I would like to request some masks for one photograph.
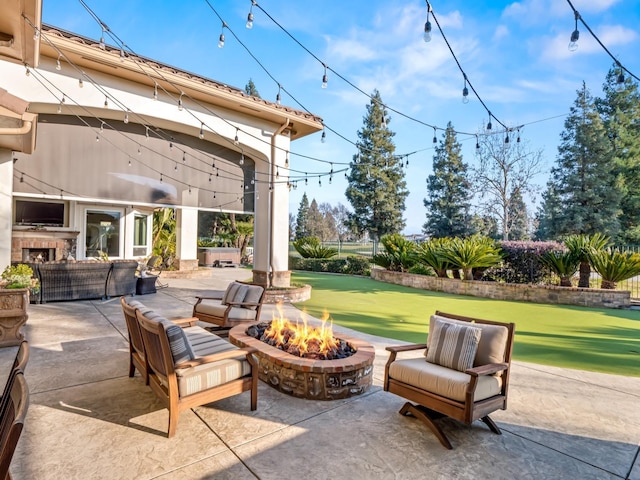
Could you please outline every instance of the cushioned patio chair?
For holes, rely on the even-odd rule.
[[[193,316],[204,322],[211,323],[218,326],[220,335],[225,335],[230,328],[240,324],[259,320],[265,293],[264,287],[235,281],[230,283],[226,290],[217,295],[205,296],[196,296],[197,301],[193,308]]]
[[[8,398],[17,374],[20,373],[24,373],[29,357],[30,350],[29,349],[29,343],[24,339],[19,346],[13,363],[8,375],[2,395],[0,399],[0,415],[1,417],[7,405]]]
[[[451,444],[441,428],[434,420],[443,416],[448,416],[469,425],[480,418],[495,434],[501,434],[500,429],[488,415],[497,409],[506,410],[511,356],[515,327],[514,323],[502,323],[437,312],[431,317],[427,343],[389,347],[390,356],[385,368],[384,390],[396,394],[409,400],[399,411],[404,415],[412,415],[425,423],[447,449],[452,449]],[[417,358],[397,359],[397,353],[426,349],[425,355]]]
[[[18,442],[22,432],[29,404],[29,393],[26,381],[22,372],[18,372],[7,395],[8,396],[5,408],[0,419],[0,479],[5,480],[11,478],[9,471],[10,465]]]
[[[152,389],[165,404],[169,410],[168,437],[174,437],[180,412],[193,407],[203,405],[247,391],[251,391],[251,410],[257,409],[258,365],[251,348],[239,348],[197,326],[191,326],[184,329],[179,325],[153,312],[143,314],[136,308],[136,315],[139,322],[149,369],[149,384]]]
[[[151,311],[140,302],[130,297],[121,297],[121,304],[128,331],[130,360],[129,371],[129,377],[134,377],[136,367],[142,376],[146,384],[149,385],[148,374],[149,367],[147,363],[145,351],[139,324],[135,313],[138,308],[143,313]]]

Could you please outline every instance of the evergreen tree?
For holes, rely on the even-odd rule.
[[[363,127],[358,132],[359,139],[357,143],[358,152],[350,164],[350,172],[347,177],[349,184],[345,193],[354,211],[348,214],[348,223],[353,232],[360,236],[367,233],[376,244],[382,236],[401,231],[405,225],[403,214],[408,193],[404,176],[402,159],[394,156],[395,146],[392,139],[395,134],[387,127],[390,121],[379,93],[376,89],[372,95],[371,101],[367,107],[367,113],[363,119]]]
[[[557,239],[570,234],[593,234],[600,233],[613,237],[619,232],[619,215],[620,193],[616,184],[615,167],[612,161],[612,147],[600,117],[595,108],[595,103],[584,82],[564,124],[555,167],[552,168],[547,194],[543,198],[543,205],[541,222],[544,226],[547,238]]]
[[[295,238],[300,239],[309,236],[307,223],[309,208],[309,203],[308,198],[305,191],[302,198],[299,206],[298,213],[296,219]]]
[[[622,243],[640,244],[640,94],[638,90],[638,84],[629,75],[625,76],[620,68],[615,63],[608,73],[603,87],[604,99],[596,99],[596,106],[602,118],[608,135],[612,143],[614,162],[618,184],[621,193],[620,210],[620,230],[618,241]],[[618,81],[621,74],[623,82]]]
[[[320,212],[317,201],[314,198],[311,203],[308,210],[307,217],[307,230],[308,236],[315,237],[319,238],[321,241],[325,241],[326,239],[325,219],[323,214]]]
[[[509,213],[508,217],[510,222],[509,229],[509,240],[527,240],[530,238],[529,231],[529,219],[526,205],[519,190],[515,189],[511,194],[511,201],[509,205]]]
[[[245,93],[251,96],[258,97],[256,98],[261,98],[259,93],[254,83],[251,78],[250,78],[244,89]]]
[[[500,237],[498,226],[498,221],[494,217],[487,215],[481,215],[477,213],[474,213],[471,218],[471,227],[474,232],[483,236],[498,240]]]
[[[436,150],[433,159],[433,174],[428,176],[427,181],[428,198],[424,198],[424,204],[427,209],[427,220],[423,227],[423,232],[433,238],[450,237],[465,237],[474,233],[470,220],[470,184],[467,174],[467,165],[462,161],[461,146],[457,140],[456,133],[450,121]]]
[[[473,175],[475,186],[481,197],[483,214],[498,220],[503,240],[510,240],[510,229],[512,225],[510,217],[513,210],[511,204],[518,199],[513,197],[513,193],[518,192],[521,199],[526,194],[533,194],[536,188],[533,182],[534,177],[541,172],[542,150],[534,151],[530,150],[526,141],[505,141],[510,137],[499,135],[482,135],[479,139],[477,153],[479,164]]]

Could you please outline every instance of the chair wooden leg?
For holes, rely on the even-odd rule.
[[[500,429],[494,421],[487,415],[488,416],[482,417],[481,416],[481,420],[489,427],[491,431],[499,435],[503,434],[502,433]]]
[[[399,413],[403,415],[411,415],[420,420],[433,432],[444,447],[451,450],[453,447],[442,430],[433,420],[425,410],[427,410],[418,408],[419,406],[414,405],[407,401],[400,410]]]
[[[134,377],[135,373],[135,365],[134,365],[132,357],[130,357],[130,362],[129,377]]]
[[[173,408],[175,409],[169,409],[169,413],[168,438],[174,437],[175,433],[176,433],[179,414],[178,408]]]

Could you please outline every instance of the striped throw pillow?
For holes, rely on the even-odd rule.
[[[481,329],[476,327],[457,324],[436,319],[431,320],[436,322],[433,328],[428,344],[429,344],[425,361],[463,372],[473,366],[481,334]]]
[[[174,363],[174,365],[195,359],[195,355],[189,342],[181,327],[164,318],[161,322],[164,326],[166,334],[168,338]]]

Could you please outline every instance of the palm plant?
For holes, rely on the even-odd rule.
[[[443,255],[444,250],[451,239],[447,238],[437,238],[422,243],[417,246],[416,253],[416,258],[417,262],[433,269],[438,277],[447,277],[447,271],[450,267],[450,265]]]
[[[580,256],[571,250],[567,251],[562,251],[554,250],[545,252],[540,258],[541,262],[551,269],[555,273],[560,277],[560,286],[567,287],[571,287],[572,285],[571,279],[578,270],[580,263]]]
[[[293,242],[293,246],[303,258],[329,259],[337,255],[338,251],[334,248],[322,246],[318,237],[303,237]]]
[[[455,238],[450,241],[447,248],[443,250],[442,254],[445,260],[449,262],[453,268],[458,268],[463,270],[463,280],[473,280],[473,268],[486,268],[498,265],[502,260],[500,249],[492,240],[485,237],[477,236],[463,238]]]
[[[593,250],[604,250],[610,243],[610,238],[600,233],[592,235],[569,235],[564,241],[565,246],[575,255],[579,258],[579,263],[580,274],[578,287],[588,288],[589,284],[591,269],[589,261],[589,253]]]
[[[640,254],[629,252],[622,253],[616,250],[607,249],[609,250],[594,250],[590,253],[589,258],[592,266],[602,278],[601,289],[616,289],[616,283],[638,275],[640,275]]]
[[[416,246],[415,242],[405,239],[401,234],[392,234],[383,236],[380,240],[386,252],[373,255],[371,260],[374,264],[382,267],[388,270],[401,272],[405,272],[412,268],[417,263],[416,254]]]

